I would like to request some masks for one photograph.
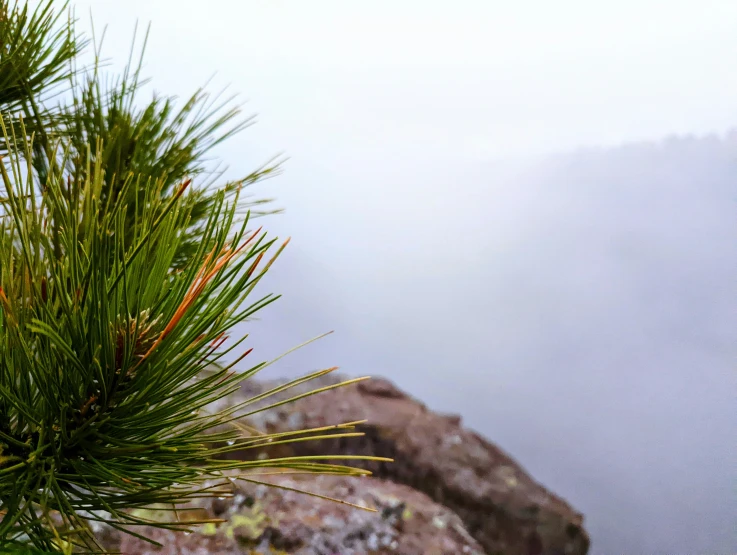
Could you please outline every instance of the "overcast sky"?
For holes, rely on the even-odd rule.
[[[337,333],[284,363],[277,371],[286,375],[339,363],[349,374],[384,374],[437,409],[463,413],[468,423],[511,452],[533,475],[584,511],[594,542],[592,553],[725,553],[734,551],[735,385],[733,332],[737,324],[735,191],[737,140],[726,132],[737,124],[737,1],[615,1],[291,1],[94,0],[76,3],[83,30],[88,28],[90,7],[98,30],[110,23],[103,54],[124,63],[135,21],[153,24],[144,71],[161,93],[187,95],[213,75],[212,90],[228,85],[246,101],[246,112],[258,113],[260,123],[218,150],[235,175],[244,174],[282,150],[291,157],[283,176],[256,191],[275,196],[288,212],[268,220],[268,228],[294,238],[269,285],[286,296],[248,331],[265,357],[325,331]]]
[[[470,156],[522,155],[662,136],[672,132],[708,132],[726,129],[735,118],[737,75],[731,63],[737,53],[734,24],[737,19],[737,4],[729,0],[708,0],[695,5],[692,0],[593,2],[582,0],[498,2],[445,1],[231,1],[149,0],[109,1],[75,2],[85,26],[91,6],[99,25],[113,22],[106,51],[110,55],[125,53],[135,21],[154,22],[147,67],[161,91],[186,93],[217,71],[220,79],[251,100],[250,106],[262,116],[258,135],[269,139],[266,148],[287,149],[295,156],[303,153],[292,147],[308,142],[324,156],[337,156],[336,147],[380,150],[389,146],[419,152],[431,147]]]

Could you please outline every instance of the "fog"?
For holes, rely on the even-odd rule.
[[[233,176],[245,173],[282,150],[290,156],[284,175],[253,190],[274,197],[287,211],[262,222],[274,233],[294,238],[265,285],[284,296],[245,329],[261,358],[268,358],[325,331],[336,333],[285,359],[270,375],[291,375],[338,364],[347,374],[385,375],[436,410],[454,412],[515,457],[534,477],[584,512],[594,554],[645,553],[730,553],[737,547],[735,532],[735,355],[737,252],[737,136],[728,130],[737,123],[736,2],[690,2],[546,3],[440,2],[213,2],[206,10],[201,3],[160,0],[122,2],[76,2],[85,29],[90,5],[97,25],[111,23],[104,52],[124,61],[135,19],[154,22],[144,72],[160,92],[185,95],[217,71],[212,90],[227,83],[250,100],[245,110],[259,113],[260,123],[218,150]]]
[[[562,156],[517,172],[488,165],[444,177],[449,184],[458,179],[460,194],[451,186],[445,201],[454,208],[434,222],[402,232],[402,224],[375,219],[375,235],[355,233],[356,225],[325,222],[327,238],[308,242],[297,239],[291,253],[277,264],[270,287],[285,294],[263,322],[253,323],[254,337],[280,338],[274,351],[307,338],[308,332],[335,329],[337,333],[281,367],[294,374],[307,363],[340,364],[350,373],[386,375],[436,409],[461,413],[467,422],[506,449],[540,480],[584,511],[593,540],[592,553],[729,553],[735,548],[734,529],[735,408],[734,332],[737,316],[734,288],[737,258],[730,247],[735,243],[735,138],[680,140]],[[356,180],[368,187],[375,177],[372,172]]]

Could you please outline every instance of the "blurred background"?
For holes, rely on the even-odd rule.
[[[75,2],[82,31],[110,24],[102,52],[119,66],[126,62],[134,26],[153,22],[143,74],[153,78],[152,89],[185,97],[215,74],[208,87],[215,92],[227,84],[246,101],[245,111],[259,114],[259,123],[217,149],[231,176],[243,175],[282,151],[290,157],[283,176],[253,187],[254,194],[274,197],[286,213],[262,221],[274,234],[294,239],[268,279],[269,290],[284,296],[247,329],[262,360],[329,330],[336,333],[290,356],[268,372],[273,376],[292,376],[337,364],[349,375],[384,375],[436,410],[460,413],[466,422],[506,450],[538,480],[584,512],[594,554],[661,554],[734,553],[737,548],[735,330],[737,326],[737,132],[730,131],[737,122],[737,1],[622,0],[618,2],[556,1],[290,1],[90,0]]]

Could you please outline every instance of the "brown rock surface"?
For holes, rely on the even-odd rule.
[[[251,424],[270,432],[316,427],[360,420],[369,421],[358,428],[366,437],[306,442],[272,448],[268,456],[332,454],[361,454],[394,458],[394,463],[359,462],[379,477],[423,492],[461,517],[467,529],[485,549],[487,554],[522,555],[584,555],[588,550],[589,538],[582,526],[583,518],[562,499],[535,482],[516,462],[494,445],[461,425],[460,417],[437,414],[384,379],[373,379],[304,398],[248,417]],[[289,390],[260,404],[263,405],[346,379],[334,374]],[[268,390],[280,383],[248,380],[238,395],[247,398]],[[231,457],[253,457],[257,452],[235,452]]]
[[[192,534],[151,528],[135,530],[163,544],[160,548],[133,536],[123,535],[108,528],[99,530],[98,536],[105,539],[105,547],[118,550],[127,555],[194,555],[275,554],[322,555],[400,554],[405,555],[483,555],[483,549],[465,530],[459,517],[446,508],[433,502],[425,495],[406,486],[369,477],[283,475],[270,477],[269,481],[287,487],[310,491],[363,506],[376,508],[379,512],[372,512],[286,490],[248,484],[236,487],[232,498],[199,501],[203,511],[196,518],[221,518],[227,521],[218,525],[199,525]],[[155,514],[147,514],[148,518],[160,518]]]

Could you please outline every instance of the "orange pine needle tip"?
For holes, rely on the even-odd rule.
[[[182,182],[177,191],[176,194],[177,197],[182,195],[187,188],[188,188],[192,181],[191,179],[186,179],[186,180]]]

